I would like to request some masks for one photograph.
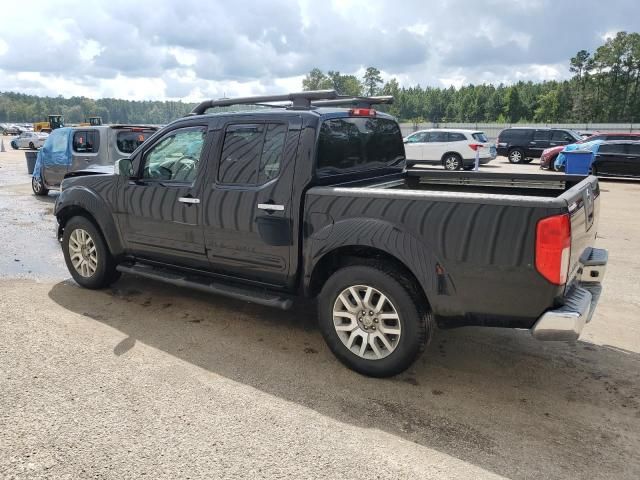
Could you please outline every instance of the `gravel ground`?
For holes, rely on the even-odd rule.
[[[640,182],[604,182],[598,244],[611,252],[604,293],[594,319],[575,345],[536,342],[527,332],[484,328],[466,328],[438,332],[429,349],[410,371],[393,379],[371,380],[345,369],[331,356],[314,324],[314,306],[303,304],[286,313],[220,297],[215,297],[126,276],[106,291],[81,290],[70,280],[54,235],[55,221],[51,215],[55,194],[43,199],[31,195],[23,152],[0,153],[0,343],[0,478],[411,478],[640,478],[640,298],[634,286],[640,266],[640,225],[635,207],[640,200]],[[485,168],[539,172],[537,165],[512,166],[500,158]]]

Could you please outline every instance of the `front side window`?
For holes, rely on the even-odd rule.
[[[625,152],[625,144],[602,144],[599,149],[598,152],[602,154],[624,154]]]
[[[150,136],[155,132],[152,130],[144,130],[138,129],[136,130],[119,130],[116,136],[116,144],[119,151],[126,154],[130,154]]]
[[[67,131],[56,131],[50,135],[51,149],[52,153],[63,153],[67,151]]]
[[[568,133],[563,131],[554,131],[552,134],[551,140],[555,142],[575,142],[576,140],[575,138]]]
[[[96,153],[99,148],[99,133],[93,129],[88,131],[78,131],[74,132],[73,139],[73,148],[74,152],[79,153]]]
[[[228,126],[225,133],[218,174],[218,181],[223,184],[236,185],[256,185],[264,183],[277,177],[281,166],[287,129],[286,124],[237,124]]]
[[[206,131],[204,127],[195,127],[176,130],[167,135],[147,151],[144,157],[143,179],[192,183],[195,179],[199,167]]]
[[[446,132],[438,131],[434,131],[430,133],[429,142],[429,143],[442,142],[447,142],[448,140],[448,133]]]
[[[428,132],[419,132],[412,135],[407,138],[407,143],[423,143],[428,141]]]
[[[536,130],[534,134],[533,140],[536,141],[544,141],[549,140],[550,136],[550,131],[546,130]]]

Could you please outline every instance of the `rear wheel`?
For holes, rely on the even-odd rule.
[[[320,329],[329,347],[339,360],[348,367],[362,374],[375,377],[386,377],[398,374],[408,368],[423,350],[431,335],[433,320],[431,315],[417,303],[415,295],[400,274],[384,266],[349,266],[336,271],[324,285],[318,300]]]
[[[36,148],[33,142],[30,142],[29,144],[29,148],[33,150],[37,149]]]
[[[455,170],[459,170],[462,166],[462,160],[459,154],[453,153],[449,153],[444,156],[442,162],[445,169],[451,171]]]
[[[525,158],[523,149],[516,148],[509,151],[508,155],[508,159],[510,163],[517,164],[523,162],[524,158]]]
[[[63,251],[67,267],[76,282],[83,287],[91,289],[97,289],[106,287],[118,278],[119,274],[116,270],[116,263],[108,249],[101,233],[91,221],[81,216],[77,216],[70,219],[65,226],[62,244]]]
[[[34,175],[32,178],[32,189],[35,195],[39,196],[43,196],[47,195],[49,191],[45,186],[43,180],[40,178],[36,178]]]

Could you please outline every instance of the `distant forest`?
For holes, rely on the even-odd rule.
[[[395,78],[384,83],[378,68],[369,67],[362,78],[333,71],[324,72],[315,67],[304,79],[302,87],[306,90],[332,88],[345,95],[394,95],[396,104],[384,108],[402,121],[420,122],[535,122],[550,123],[581,122],[640,123],[640,34],[620,32],[613,38],[609,39],[594,52],[582,50],[569,60],[569,67],[574,77],[566,81],[521,82],[511,85],[470,85],[459,88],[414,87],[401,87]],[[0,122],[28,122],[44,120],[48,114],[63,114],[67,123],[78,123],[91,116],[101,116],[106,123],[143,123],[164,124],[184,115],[193,108],[193,104],[170,101],[131,101],[107,98],[96,100],[83,97],[62,98],[42,97],[9,92],[0,93]]]

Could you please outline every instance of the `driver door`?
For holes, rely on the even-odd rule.
[[[200,195],[208,147],[211,140],[204,125],[198,125],[169,131],[143,151],[139,159],[134,160],[134,167],[138,172],[135,180],[126,180],[121,196],[124,213],[120,218],[121,229],[129,252],[140,258],[145,258],[169,264],[178,264],[195,268],[208,268],[201,219]]]

